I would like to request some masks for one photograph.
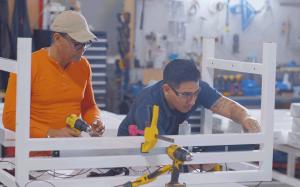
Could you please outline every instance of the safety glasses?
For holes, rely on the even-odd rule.
[[[188,100],[193,99],[193,98],[198,96],[200,91],[200,88],[194,92],[178,92],[176,89],[169,85],[170,87],[176,95],[177,96],[182,99],[184,100]]]
[[[71,45],[74,50],[78,51],[82,49],[83,47],[84,51],[88,49],[92,44],[92,41],[86,42],[87,43],[82,43],[78,42],[73,39],[66,33],[58,33],[67,40]]]

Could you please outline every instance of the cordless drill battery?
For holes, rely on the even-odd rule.
[[[78,116],[74,114],[69,115],[66,119],[66,124],[67,124],[71,127],[69,128],[74,128],[80,130],[80,131],[89,132],[91,128],[87,123]]]

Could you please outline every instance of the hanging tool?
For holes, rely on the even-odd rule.
[[[246,0],[240,0],[241,6],[242,25],[242,30],[245,31],[248,27],[250,23],[254,17],[256,13],[256,12],[252,5]]]
[[[242,96],[243,94],[242,88],[241,85],[242,78],[242,74],[238,74],[235,76],[236,82],[235,88],[236,90],[237,96]]]
[[[142,0],[142,8],[141,13],[140,24],[140,28],[138,29],[143,30],[144,20],[145,5],[145,0]]]
[[[167,154],[173,162],[172,165],[168,165],[161,167],[153,172],[148,174],[145,174],[142,176],[133,181],[130,181],[122,185],[119,185],[119,187],[137,187],[152,182],[159,176],[167,172],[171,172],[171,178],[170,182],[165,185],[165,187],[184,187],[187,185],[183,184],[179,184],[179,176],[181,168],[185,160],[186,161],[191,161],[192,159],[192,154],[187,150],[174,144],[172,145],[171,145],[166,148],[166,152]]]
[[[234,54],[239,53],[240,42],[239,38],[239,34],[234,34],[233,37],[232,50],[232,54]]]
[[[229,32],[229,6],[230,0],[227,0],[226,12],[225,23],[225,32]]]
[[[188,16],[191,17],[195,16],[200,8],[199,2],[197,0],[193,0],[193,1],[189,9],[188,10]]]

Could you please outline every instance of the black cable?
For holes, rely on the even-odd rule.
[[[47,171],[48,174],[53,177],[64,179],[71,178],[77,176],[82,175],[89,172],[91,169],[89,169],[85,171],[83,170],[85,169],[81,169],[78,173],[70,175],[61,173],[54,172],[56,173],[54,174],[49,173],[49,171]],[[60,175],[58,176],[54,175],[56,174]]]
[[[25,187],[29,184],[35,181],[42,181],[50,184],[50,185],[55,187],[51,182],[44,180],[39,180],[37,179],[46,173],[48,173],[50,176],[64,179],[66,178],[70,178],[84,174],[90,171],[92,169],[88,169],[87,171],[84,171],[84,169],[81,169],[78,173],[70,175],[66,174],[60,173],[55,172],[55,170],[54,170],[54,174],[49,173],[50,170],[47,170],[45,171],[41,174],[37,176],[31,176],[35,179],[30,180],[29,182],[25,184]],[[12,162],[4,160],[0,160],[0,162],[12,164],[14,166],[16,165]],[[16,183],[17,186],[19,187],[19,184]],[[60,175],[61,176],[56,176],[56,174]],[[98,170],[98,171],[102,172],[99,170]],[[62,177],[63,176],[65,177]]]
[[[85,169],[81,169],[78,173],[72,175],[62,174],[64,173],[59,173],[55,172],[55,171],[54,169],[55,174],[52,174],[48,172],[51,170],[47,170],[45,171],[40,175],[31,180],[25,184],[25,187],[26,187],[31,183],[39,181],[41,181],[49,184],[53,187],[54,187],[56,186],[52,183],[46,180],[39,180],[37,179],[46,173],[48,173],[50,176],[63,179],[71,178],[76,176],[84,174],[90,171],[92,169],[89,169],[85,171],[83,170]],[[17,187],[19,187],[21,186],[17,183],[16,182]],[[54,175],[56,174],[60,175],[58,176]],[[61,176],[66,176],[64,177]]]

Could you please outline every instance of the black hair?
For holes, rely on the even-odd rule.
[[[177,88],[181,83],[190,81],[194,81],[196,82],[200,80],[200,72],[197,67],[195,63],[193,61],[184,59],[176,59],[171,61],[166,65],[166,66],[163,72],[163,79],[164,83],[166,83],[175,88]]]

